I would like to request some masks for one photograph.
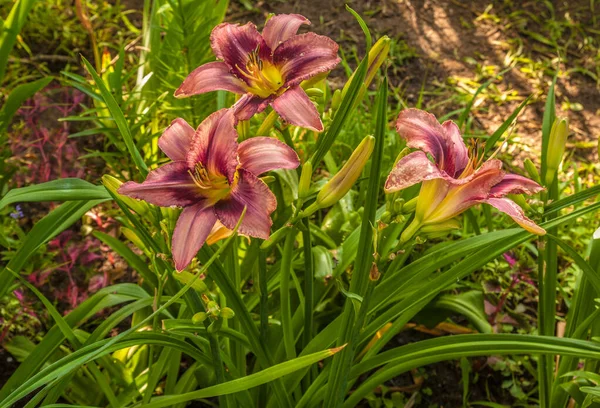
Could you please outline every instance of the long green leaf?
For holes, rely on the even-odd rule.
[[[69,326],[74,327],[78,326],[101,310],[110,307],[134,300],[149,296],[144,290],[136,285],[127,283],[110,286],[102,289],[87,299],[66,316],[65,320]],[[24,362],[22,362],[0,391],[0,401],[6,398],[21,384],[42,367],[45,362],[49,359],[65,338],[58,326],[55,326],[48,331],[42,340],[30,354]]]
[[[0,85],[2,84],[6,70],[9,56],[17,40],[18,35],[25,23],[29,12],[35,3],[35,0],[17,0],[13,6],[7,18],[3,23],[2,29],[0,31]]]
[[[0,201],[0,210],[11,203],[30,202],[57,201],[105,200],[110,200],[111,196],[103,186],[96,186],[84,180],[76,178],[67,178],[10,190]]]
[[[315,353],[278,364],[251,375],[228,382],[181,395],[168,396],[155,398],[148,404],[144,406],[147,408],[158,408],[202,398],[207,398],[239,392],[267,383],[279,378],[316,363],[335,354],[341,348],[334,348]]]
[[[336,408],[342,400],[346,390],[349,369],[351,365],[359,332],[363,327],[369,304],[369,298],[376,282],[369,281],[371,268],[374,261],[373,254],[373,228],[377,207],[377,199],[380,188],[380,175],[387,122],[387,80],[385,76],[378,90],[377,106],[374,125],[375,131],[375,146],[370,162],[371,166],[358,247],[358,256],[355,262],[354,271],[350,285],[350,292],[363,298],[359,311],[356,314],[352,300],[347,298],[344,307],[342,328],[337,341],[338,346],[348,344],[347,348],[334,357],[329,376],[329,393],[324,406],[330,408]]]
[[[450,336],[430,339],[400,347],[384,352],[373,358],[358,364],[353,368],[351,376],[356,377],[384,364],[385,366],[360,385],[350,396],[344,404],[345,408],[353,407],[366,395],[380,384],[413,368],[441,361],[473,356],[517,354],[517,355],[538,354],[550,355],[555,354],[600,359],[600,345],[593,342],[545,336],[535,336],[508,334],[474,334]]]
[[[509,117],[506,121],[504,121],[500,127],[486,140],[485,147],[485,151],[486,153],[493,149],[493,148],[496,143],[513,122],[518,115],[521,111],[528,103],[532,96],[530,95],[525,99]]]

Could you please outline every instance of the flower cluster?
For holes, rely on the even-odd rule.
[[[502,162],[496,159],[483,160],[483,155],[479,150],[477,144],[470,150],[466,147],[457,125],[451,121],[447,121],[442,124],[431,114],[417,109],[406,109],[399,114],[396,126],[397,131],[406,141],[408,147],[418,149],[399,160],[386,181],[385,192],[391,193],[404,189],[412,185],[422,182],[421,190],[417,200],[414,222],[404,231],[401,239],[407,242],[421,227],[444,223],[477,204],[486,203],[507,214],[523,228],[535,234],[542,235],[545,231],[524,215],[523,210],[513,201],[505,197],[509,194],[535,194],[543,189],[539,184],[527,178],[514,174],[507,173],[502,170]]]
[[[273,169],[292,169],[299,166],[299,158],[292,148],[274,138],[259,136],[250,138],[238,144],[237,121],[249,119],[270,105],[289,124],[321,132],[323,127],[319,113],[301,86],[303,81],[330,71],[339,63],[337,44],[329,38],[311,33],[297,35],[297,30],[309,21],[303,16],[291,14],[270,17],[261,34],[251,22],[243,26],[225,23],[216,27],[211,34],[211,46],[219,61],[202,65],[190,74],[175,93],[175,97],[185,97],[217,90],[225,90],[242,95],[232,107],[214,112],[195,129],[182,119],[176,119],[160,138],[158,145],[172,161],[150,172],[144,183],[128,182],[119,187],[118,193],[164,207],[183,207],[172,236],[172,251],[176,269],[180,271],[187,267],[204,243],[212,243],[234,228],[244,209],[247,211],[239,229],[242,234],[263,239],[269,238],[272,222],[270,216],[277,206],[276,198],[259,176]],[[504,173],[500,160],[490,159],[485,162],[476,148],[469,152],[456,125],[450,121],[440,124],[434,116],[420,110],[406,109],[399,114],[396,131],[407,141],[407,146],[418,150],[400,159],[386,181],[385,192],[393,193],[422,181],[422,188],[417,200],[414,220],[403,233],[401,241],[409,240],[416,232],[444,224],[476,203],[487,203],[506,213],[528,231],[541,235],[544,231],[524,215],[520,206],[504,196],[519,193],[533,194],[542,189],[538,184],[521,176]],[[373,149],[374,139],[368,136],[339,173],[322,189],[313,205],[299,214],[306,217],[317,209],[332,205],[349,190],[359,176]],[[388,38],[378,42],[368,63],[377,68],[389,49]],[[372,79],[375,68],[369,71]]]
[[[243,95],[232,108],[221,110],[211,115],[195,130],[182,119],[176,119],[160,138],[159,147],[173,161],[152,171],[143,183],[129,182],[120,187],[119,193],[165,207],[175,206],[184,208],[177,222],[172,239],[172,251],[177,271],[184,269],[211,235],[222,234],[224,228],[233,230],[245,207],[247,211],[239,229],[242,234],[265,239],[269,238],[272,222],[270,216],[277,206],[275,196],[258,176],[273,169],[293,169],[299,165],[299,159],[294,150],[276,139],[268,137],[254,137],[238,144],[236,126],[238,120],[247,120],[270,104],[277,113],[290,124],[318,131],[324,129],[317,109],[300,86],[301,82],[332,69],[339,63],[337,44],[329,38],[311,33],[296,35],[301,25],[311,23],[301,15],[292,14],[274,16],[268,20],[261,35],[252,23],[243,25],[224,23],[215,27],[211,35],[211,46],[217,58],[221,60],[202,65],[191,73],[175,93],[175,97],[185,97],[217,90],[225,90]]]

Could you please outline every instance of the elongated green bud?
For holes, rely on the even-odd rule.
[[[324,96],[324,92],[321,89],[317,88],[308,88],[310,89],[306,89],[305,91],[308,96],[312,98],[321,98]]]
[[[565,118],[556,118],[554,122],[550,133],[547,154],[547,166],[545,178],[546,187],[548,186],[553,182],[561,162],[563,158],[566,142],[568,135],[568,120]]]
[[[309,195],[310,186],[312,177],[312,164],[309,160],[302,166],[302,170],[299,182],[298,189],[298,194],[299,198],[304,198]]]
[[[527,158],[524,162],[524,166],[530,178],[536,182],[541,185],[541,179],[538,171],[535,165],[531,160]]]
[[[149,205],[146,202],[138,200],[119,194],[118,190],[123,183],[121,181],[110,175],[102,175],[102,182],[106,189],[115,195],[125,204],[135,212],[140,215],[145,215],[150,209]]]
[[[337,202],[349,191],[361,174],[364,167],[368,161],[375,145],[375,138],[372,136],[368,136],[363,139],[359,145],[354,151],[348,160],[335,176],[330,179],[321,190],[317,196],[316,203],[321,208],[329,207]]]
[[[402,213],[404,214],[408,214],[415,211],[418,199],[418,196],[417,196],[404,203],[402,207]]]
[[[368,63],[367,72],[357,100],[360,101],[374,78],[377,72],[387,57],[391,46],[391,39],[386,36],[382,36],[372,47],[368,56]],[[354,72],[344,87],[342,93],[342,97],[344,97],[354,76]]]
[[[341,103],[342,98],[342,94],[340,90],[338,89],[333,93],[331,101],[331,109],[334,113],[335,112],[337,111]]]

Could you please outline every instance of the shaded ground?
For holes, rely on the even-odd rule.
[[[508,154],[536,159],[539,155],[544,98],[555,70],[559,69],[557,88],[557,106],[562,107],[557,113],[569,117],[573,134],[570,140],[576,149],[574,153],[588,159],[597,159],[596,142],[600,134],[600,94],[597,74],[600,10],[591,10],[589,1],[553,2],[554,10],[549,9],[543,2],[517,2],[438,0],[381,0],[377,1],[348,1],[349,5],[362,15],[376,36],[388,35],[399,44],[405,42],[408,48],[399,45],[391,55],[394,63],[401,62],[401,66],[389,67],[390,84],[399,90],[407,106],[415,106],[422,86],[425,90],[423,107],[441,116],[463,106],[478,86],[510,65],[515,67],[481,95],[474,107],[476,127],[490,134],[512,113],[523,99],[533,93],[533,102],[522,114],[512,134],[513,143],[508,147]],[[364,41],[358,25],[339,0],[299,0],[292,2],[259,1],[253,11],[233,6],[228,20],[240,22],[252,20],[261,26],[267,13],[299,13],[308,17],[313,24],[312,31],[334,37],[345,51],[352,47],[363,48]],[[556,59],[557,49],[564,61]],[[465,96],[462,101],[456,99],[456,94]],[[553,23],[546,23],[552,16],[557,20]],[[339,68],[333,75],[344,74]]]

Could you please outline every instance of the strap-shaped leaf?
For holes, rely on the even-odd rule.
[[[10,204],[24,202],[65,201],[94,200],[110,200],[111,196],[103,186],[97,186],[81,179],[75,178],[64,178],[43,183],[10,190],[0,201],[0,209]]]

